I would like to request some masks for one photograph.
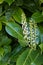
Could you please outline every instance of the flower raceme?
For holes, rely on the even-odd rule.
[[[28,45],[33,48],[36,48],[36,45],[40,44],[39,43],[39,32],[38,27],[36,22],[32,19],[29,20],[29,23],[26,22],[26,18],[25,14],[22,14],[22,26],[24,38],[27,42]]]

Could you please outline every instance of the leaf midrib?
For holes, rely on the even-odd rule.
[[[33,49],[29,49],[31,50],[29,51],[27,56],[23,64],[24,65],[25,65],[27,60]]]
[[[13,26],[12,28],[8,23],[4,22],[7,26],[8,26],[19,35],[22,37],[22,35],[18,33],[15,29],[15,27],[13,30]]]

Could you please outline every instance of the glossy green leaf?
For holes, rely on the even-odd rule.
[[[18,39],[19,43],[23,46],[27,46],[28,45],[26,40],[24,40],[22,33],[22,28],[16,23],[12,21],[13,22],[3,22],[6,24],[6,28],[5,28],[8,34]]]
[[[12,22],[12,20],[8,22],[6,21],[5,16],[4,18],[3,16],[1,21],[5,24],[6,24],[5,30],[6,28],[7,33],[13,37],[17,38],[19,43],[24,47],[28,45],[26,40],[24,40],[23,34],[21,26],[14,21],[14,19]]]
[[[36,50],[32,51],[34,50],[31,50],[28,49],[24,51],[19,57],[17,61],[16,65],[39,65],[43,64],[43,54],[42,56],[38,50],[34,51]],[[33,56],[34,56],[34,57],[33,58]]]
[[[22,37],[22,30],[20,26],[16,23],[12,21],[13,22],[5,22],[6,26],[6,31],[12,36],[16,38]]]
[[[29,49],[28,49],[22,53],[19,57],[17,61],[16,65],[30,65],[30,58],[28,56],[29,54]],[[29,58],[29,60],[27,59]]]
[[[14,15],[12,15],[16,22],[17,21],[19,23],[21,23],[21,19],[22,21],[21,17],[22,13],[24,13],[22,9],[18,7],[15,7],[13,14]]]
[[[42,22],[43,20],[43,16],[41,12],[35,12],[32,16],[33,19],[38,23]]]

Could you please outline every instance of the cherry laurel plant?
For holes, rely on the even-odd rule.
[[[43,0],[0,0],[0,65],[43,65]]]

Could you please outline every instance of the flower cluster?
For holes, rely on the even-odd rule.
[[[36,46],[39,42],[39,37],[38,39],[39,33],[38,29],[37,24],[33,19],[29,20],[29,23],[26,22],[26,19],[25,14],[22,14],[22,26],[24,38],[27,42],[29,46],[33,47],[37,47]]]
[[[39,34],[39,30],[38,29],[37,24],[32,18],[29,22],[29,26],[30,32],[30,45],[34,47],[35,46],[39,43],[39,37],[38,39]]]
[[[22,14],[22,26],[24,38],[27,42],[28,44],[29,42],[29,37],[30,33],[26,20],[25,14]]]

